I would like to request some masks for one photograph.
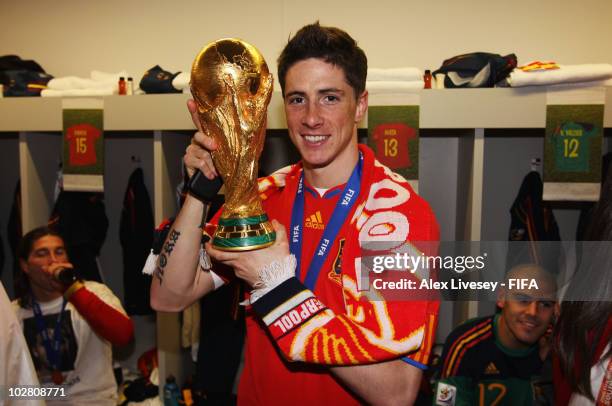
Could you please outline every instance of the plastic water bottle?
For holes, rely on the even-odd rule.
[[[179,406],[179,401],[180,393],[179,388],[176,383],[174,376],[170,375],[166,378],[166,383],[164,386],[164,406]]]

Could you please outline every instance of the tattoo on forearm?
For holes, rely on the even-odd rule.
[[[180,235],[180,232],[173,229],[170,234],[166,242],[163,247],[158,260],[158,265],[155,271],[155,275],[161,285],[162,283],[166,265],[167,265],[168,259],[173,250]]]
[[[169,257],[172,252],[180,235],[180,232],[173,229],[171,231],[167,241],[166,242],[163,248],[163,252],[167,253]]]
[[[159,281],[160,286],[164,278],[164,273],[166,266],[168,263],[168,258],[174,249],[176,242],[181,234],[179,231],[174,230],[170,230],[170,234],[168,237],[168,239],[162,248],[162,250],[159,254],[159,259],[157,263],[157,268],[155,271],[155,275]]]
[[[155,277],[159,280],[160,285],[162,284],[164,272],[164,269],[167,263],[167,258],[165,254],[162,252],[159,256],[158,262],[158,266],[156,268],[154,273]]]

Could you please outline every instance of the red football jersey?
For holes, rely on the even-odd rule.
[[[89,124],[80,124],[68,127],[66,137],[69,142],[69,164],[72,166],[81,166],[95,164],[97,161],[97,157],[95,147],[95,142],[101,135],[101,131],[95,127]]]
[[[376,146],[376,157],[382,164],[387,166],[392,169],[401,168],[410,168],[412,164],[409,153],[409,141],[417,136],[415,129],[402,123],[387,123],[376,126],[373,132],[373,136]]]
[[[344,186],[329,189],[322,198],[306,184],[301,273],[260,298],[254,305],[247,308],[247,334],[244,369],[240,380],[238,403],[248,405],[291,404],[295,405],[330,404],[359,404],[358,400],[333,378],[325,366],[361,364],[385,361],[407,356],[417,364],[426,365],[434,338],[439,303],[435,301],[387,302],[383,299],[371,300],[357,287],[360,275],[362,243],[375,241],[430,241],[439,239],[437,222],[427,203],[414,193],[406,181],[375,160],[373,152],[367,147],[359,145],[364,158],[360,193],[338,234],[324,263],[313,292],[302,284],[315,250]],[[264,207],[270,218],[275,219],[285,226],[289,239],[291,215],[301,169],[299,164],[281,170],[259,181],[260,194],[264,200]]]

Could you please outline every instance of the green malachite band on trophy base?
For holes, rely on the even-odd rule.
[[[254,250],[267,247],[273,244],[275,240],[276,234],[268,220],[267,214],[243,218],[220,218],[217,230],[214,235],[212,243],[215,248],[226,251],[243,251]]]
[[[215,237],[213,240],[213,247],[227,251],[244,251],[264,248],[273,244],[275,240],[276,233],[272,233],[254,237],[236,238],[223,239]]]
[[[266,222],[268,218],[266,214],[254,217],[240,218],[220,218],[219,222],[219,226],[237,226],[254,225]]]

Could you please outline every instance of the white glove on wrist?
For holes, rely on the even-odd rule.
[[[250,301],[251,304],[287,280],[295,276],[295,272],[297,265],[295,255],[291,254],[279,261],[274,261],[264,267],[259,273],[259,280],[255,283],[254,288],[251,292]]]

